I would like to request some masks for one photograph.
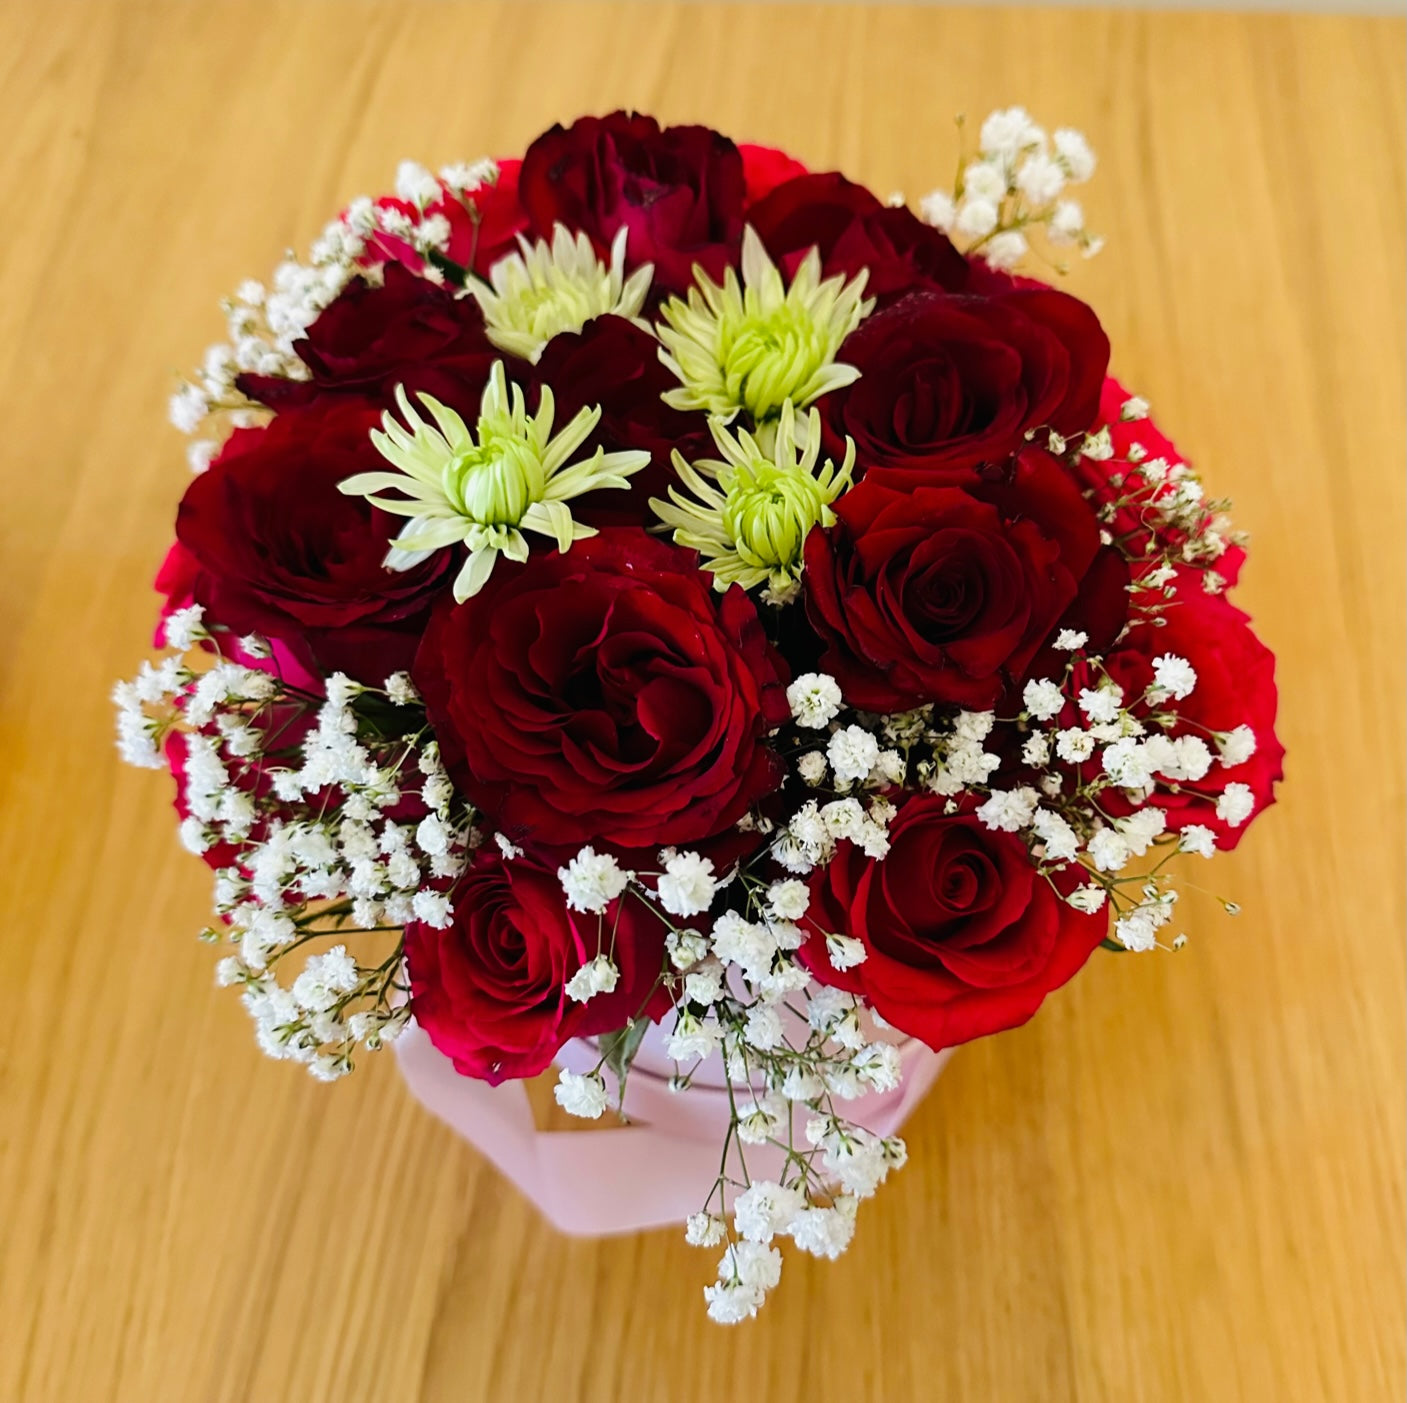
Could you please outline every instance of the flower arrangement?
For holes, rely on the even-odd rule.
[[[495,1082],[543,1073],[570,1040],[593,1040],[595,1067],[559,1073],[556,1100],[585,1118],[619,1105],[641,1035],[661,1023],[681,1096],[709,1062],[726,1076],[732,1112],[715,1185],[685,1229],[691,1243],[724,1248],[707,1311],[723,1323],[753,1315],[782,1267],[777,1240],[832,1258],[850,1242],[858,1206],[905,1157],[903,1142],[857,1125],[849,1107],[897,1083],[902,1036],[939,1050],[1022,1023],[1098,949],[1179,948],[1172,857],[1233,848],[1282,775],[1272,657],[1227,597],[1245,557],[1242,540],[1139,400],[1107,375],[1109,343],[1089,306],[1015,269],[1036,243],[1044,260],[1099,248],[1069,192],[1096,164],[1085,138],[1010,109],[988,117],[948,191],[909,207],[777,152],[625,112],[551,128],[518,160],[399,172],[394,196],[354,199],[311,249],[225,303],[230,334],[172,401],[173,422],[197,436],[171,550],[159,574],[163,657],[116,690],[122,754],[174,775],[182,841],[214,870],[218,983],[239,989],[263,1050],[332,1081],[415,1022],[463,1076]],[[749,1177],[748,1147],[782,1151],[776,1178]]]

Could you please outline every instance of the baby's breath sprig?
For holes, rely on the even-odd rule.
[[[960,156],[952,192],[933,191],[920,202],[921,215],[937,228],[967,241],[965,251],[1000,269],[1014,269],[1031,249],[1030,234],[1039,229],[1052,247],[1077,247],[1085,258],[1096,255],[1104,241],[1087,230],[1081,205],[1064,194],[1068,186],[1088,181],[1097,161],[1084,136],[1074,129],[1060,128],[1050,138],[1023,108],[1015,107],[990,113],[981,127],[977,152]],[[1061,262],[1046,259],[1057,273],[1069,271]]]

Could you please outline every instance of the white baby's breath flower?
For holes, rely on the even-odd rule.
[[[717,1215],[701,1211],[690,1216],[686,1222],[685,1239],[690,1246],[712,1247],[720,1244],[726,1236],[726,1221]]]
[[[867,957],[867,952],[862,942],[856,938],[836,933],[826,935],[826,948],[829,961],[835,970],[844,971],[864,962]]]
[[[622,869],[610,854],[598,854],[590,846],[582,848],[565,866],[558,869],[557,875],[565,893],[568,907],[583,912],[601,914],[626,889],[633,874]]]
[[[1040,797],[1034,789],[1022,787],[1010,791],[994,790],[986,801],[976,810],[977,816],[984,826],[995,831],[1015,832],[1031,824]]]
[[[1078,696],[1078,704],[1080,709],[1091,722],[1113,722],[1119,715],[1123,702],[1123,690],[1115,684],[1110,683],[1094,689],[1082,689]]]
[[[1029,250],[1028,240],[1017,230],[1004,230],[991,236],[978,250],[983,258],[991,267],[1005,271],[1016,267]]]
[[[1062,651],[1078,651],[1084,647],[1088,640],[1087,634],[1083,632],[1069,629],[1062,629],[1057,635],[1053,645],[1055,649]]]
[[[808,1208],[796,1214],[791,1221],[790,1234],[798,1248],[814,1256],[834,1260],[846,1250],[854,1236],[858,1199],[847,1195],[840,1195],[829,1208]]]
[[[1027,711],[1037,720],[1046,720],[1057,716],[1064,707],[1066,698],[1059,684],[1049,679],[1032,679],[1026,683],[1023,692],[1023,703]]]
[[[1095,883],[1088,883],[1074,890],[1065,899],[1070,906],[1086,914],[1095,914],[1105,905],[1106,895],[1104,888]]]
[[[1216,811],[1217,817],[1233,828],[1239,827],[1249,819],[1254,811],[1255,803],[1254,793],[1248,785],[1241,783],[1232,783],[1227,786],[1217,800]]]
[[[602,1115],[608,1104],[607,1092],[603,1078],[597,1073],[578,1074],[562,1068],[559,1073],[558,1081],[554,1089],[554,1100],[568,1113],[582,1118],[595,1119]]]
[[[707,911],[712,903],[718,885],[714,875],[713,862],[694,852],[673,854],[666,862],[664,874],[658,879],[657,894],[666,911],[683,918],[701,914]]]
[[[1008,192],[1008,182],[1006,174],[999,164],[983,161],[973,161],[964,167],[962,175],[962,186],[964,198],[988,201],[998,205]]]
[[[772,1181],[756,1180],[734,1202],[735,1228],[740,1237],[755,1243],[770,1243],[775,1235],[787,1232],[797,1214],[806,1207],[806,1198],[799,1191]]]
[[[1088,852],[1098,870],[1104,872],[1116,872],[1122,870],[1132,858],[1131,848],[1125,837],[1112,828],[1105,827],[1099,829],[1088,842]]]
[[[1062,190],[1066,182],[1066,173],[1061,164],[1046,153],[1037,151],[1027,156],[1016,170],[1015,183],[1018,190],[1034,206],[1044,206],[1054,199]]]
[[[1029,767],[1039,769],[1047,765],[1051,754],[1049,740],[1045,734],[1036,733],[1029,736],[1022,745],[1022,761]]]
[[[444,893],[427,888],[416,892],[412,900],[412,905],[415,919],[433,927],[442,929],[448,927],[452,919],[452,909],[449,897]]]
[[[980,130],[979,143],[982,155],[1010,163],[1024,151],[1040,146],[1045,141],[1045,133],[1031,118],[1024,108],[1014,107],[993,111],[984,121]]]
[[[770,914],[778,920],[794,922],[801,919],[809,907],[809,890],[805,883],[793,878],[772,883],[768,889],[767,901]]]
[[[1179,851],[1195,854],[1209,859],[1214,856],[1216,849],[1216,836],[1214,830],[1203,825],[1189,825],[1181,831],[1179,838]]]
[[[794,719],[799,726],[815,729],[823,728],[838,714],[842,701],[842,693],[836,680],[828,674],[812,673],[801,674],[787,686],[786,697]]]
[[[1180,700],[1188,696],[1194,690],[1197,678],[1196,672],[1187,660],[1173,654],[1163,654],[1153,660],[1154,682],[1150,692]]]
[[[975,197],[964,199],[958,209],[954,224],[955,232],[967,238],[980,239],[990,235],[997,225],[999,217],[998,207],[993,200]]]
[[[1053,134],[1052,141],[1057,157],[1064,166],[1073,182],[1082,183],[1090,179],[1096,167],[1096,156],[1082,132],[1069,128],[1059,128]]]
[[[616,988],[620,971],[606,954],[602,953],[582,965],[565,986],[566,995],[575,1001],[585,1003],[598,994],[611,992]]]
[[[1256,752],[1257,742],[1254,730],[1248,725],[1243,724],[1216,738],[1221,761],[1224,767],[1231,768],[1241,765],[1251,758]]]
[[[1073,244],[1079,240],[1084,231],[1084,212],[1078,201],[1066,199],[1057,202],[1047,226],[1047,234],[1051,243],[1058,245]]]
[[[920,200],[919,211],[921,218],[927,223],[945,233],[949,232],[952,228],[955,211],[954,201],[950,193],[940,190],[934,190]]]
[[[1056,754],[1062,759],[1072,764],[1078,764],[1087,760],[1093,755],[1095,747],[1095,738],[1089,733],[1078,728],[1070,728],[1058,732],[1056,739]]]
[[[832,735],[827,747],[827,756],[838,780],[845,782],[866,779],[879,759],[880,748],[874,736],[857,725],[850,725]]]

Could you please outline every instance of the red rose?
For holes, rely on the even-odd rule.
[[[1075,598],[1100,545],[1094,515],[1058,462],[1040,450],[1026,450],[1010,477],[988,482],[975,478],[965,486],[920,486],[906,492],[869,478],[837,501],[835,526],[812,530],[805,547],[804,589],[808,615],[827,648],[820,667],[835,676],[850,704],[877,712],[903,711],[934,700],[987,708],[1022,672]],[[1099,588],[1115,590],[1115,607],[1123,609],[1122,579]]]
[[[584,117],[566,129],[557,124],[535,140],[523,159],[518,194],[538,236],[550,236],[555,223],[586,232],[604,254],[618,230],[626,227],[628,264],[654,263],[654,287],[676,293],[691,285],[693,264],[701,264],[716,281],[733,260],[740,240],[744,185],[743,161],[735,144],[702,125],[661,128],[655,118],[618,111],[604,118]]]
[[[390,673],[409,665],[432,598],[445,578],[450,559],[446,551],[404,572],[391,572],[382,564],[399,520],[337,489],[340,482],[355,473],[384,465],[367,436],[378,416],[356,402],[325,402],[279,414],[266,427],[235,431],[212,466],[191,482],[177,512],[177,537],[193,562],[194,574],[182,583],[211,619],[237,633],[256,632],[303,647],[323,671],[340,670],[377,685]]]
[[[1164,626],[1139,623],[1130,628],[1122,644],[1105,659],[1108,672],[1130,700],[1141,697],[1153,679],[1153,659],[1167,653],[1187,660],[1197,673],[1196,684],[1190,695],[1158,710],[1175,710],[1180,722],[1163,734],[1200,736],[1217,755],[1214,736],[1247,724],[1255,737],[1255,754],[1232,768],[1215,762],[1202,780],[1181,782],[1174,796],[1158,789],[1149,800],[1166,809],[1171,830],[1200,824],[1215,830],[1218,848],[1234,848],[1250,819],[1234,825],[1216,816],[1217,799],[1231,783],[1249,786],[1253,800],[1252,818],[1274,801],[1274,785],[1283,778],[1284,749],[1274,731],[1278,703],[1273,655],[1251,631],[1249,617],[1223,596],[1206,594],[1199,570],[1178,571],[1176,602],[1161,615]],[[1118,805],[1118,792],[1110,792],[1109,801]],[[1145,715],[1150,708],[1143,704],[1135,712]]]
[[[503,561],[480,593],[456,608],[448,602],[435,610],[414,668],[449,770],[465,793],[510,836],[558,847],[597,840],[644,847],[699,841],[728,829],[781,780],[781,764],[765,744],[766,732],[786,719],[783,663],[766,641],[753,604],[740,589],[716,595],[693,554],[623,526],[518,566]]]
[[[807,168],[800,162],[779,149],[745,143],[738,146],[743,163],[745,190],[745,206],[749,208],[779,185],[807,173]]]
[[[308,404],[331,392],[356,395],[378,405],[391,406],[396,386],[427,392],[473,418],[495,359],[509,359],[488,342],[477,302],[472,298],[456,298],[450,291],[394,264],[386,266],[384,286],[375,286],[357,277],[316,319],[293,349],[310,370],[310,379],[301,382],[276,376],[240,375],[236,385],[249,396],[278,409]]]
[[[664,403],[663,394],[679,383],[659,360],[659,345],[655,338],[628,320],[605,315],[587,323],[581,332],[557,334],[547,345],[535,370],[536,383],[551,386],[555,407],[554,422],[559,428],[583,407],[600,407],[601,417],[596,430],[577,455],[584,458],[599,446],[606,451],[643,450],[651,454],[651,464],[631,477],[629,490],[606,489],[573,501],[574,518],[592,525],[635,525],[650,518],[648,499],[664,496],[667,486],[677,480],[670,454],[677,447],[690,461],[713,454],[714,449],[704,414],[677,410]]]
[[[748,211],[747,219],[789,279],[812,246],[819,250],[825,275],[853,276],[867,270],[866,294],[885,302],[920,287],[954,291],[965,288],[969,274],[967,262],[942,233],[918,220],[908,208],[884,206],[869,190],[835,173],[805,175],[780,185]]]
[[[1080,301],[1052,289],[1019,290],[995,298],[918,293],[868,317],[842,345],[841,359],[861,370],[858,381],[820,401],[828,452],[841,452],[846,435],[855,441],[858,467],[866,473],[888,470],[910,482],[959,470],[976,463],[1001,461],[1022,447],[1027,431],[1048,425],[1066,436],[1088,429],[1095,417],[1110,347],[1094,313]]]
[[[890,851],[877,862],[846,841],[831,862],[811,877],[811,905],[802,923],[809,935],[802,956],[818,980],[862,995],[894,1026],[937,1050],[1019,1025],[1033,1016],[1047,993],[1070,980],[1107,933],[1107,915],[1083,916],[1063,901],[1039,873],[1017,835],[987,830],[972,814],[945,815],[945,799],[926,795],[907,799],[890,826]],[[832,932],[861,940],[867,959],[843,972],[831,966],[824,937]]]
[[[620,1029],[636,1015],[660,1016],[661,1000],[651,996],[663,964],[665,927],[642,902],[627,893],[601,916],[569,911],[554,864],[526,856],[507,860],[493,847],[479,850],[453,889],[453,922],[443,930],[415,921],[405,927],[405,954],[411,985],[411,1007],[417,1021],[460,1073],[497,1082],[541,1073],[566,1040]],[[564,988],[580,968],[601,952],[609,953],[620,972],[616,988],[582,1003],[569,998]]]

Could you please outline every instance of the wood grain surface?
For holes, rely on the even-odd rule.
[[[406,1403],[760,1399],[1377,1403],[1404,1393],[1403,1013],[1404,27],[1401,20],[786,4],[148,3],[12,0],[0,10],[0,448],[4,585],[0,593],[0,844],[6,877],[0,1069],[0,1398],[9,1403]],[[390,185],[396,163],[515,152],[550,121],[624,104],[719,127],[915,198],[947,175],[957,149],[951,119],[1013,101],[1088,131],[1103,160],[1086,205],[1110,247],[1069,281],[1105,320],[1120,375],[1140,391],[1256,539],[1239,597],[1281,659],[1285,797],[1213,879],[1246,908],[1236,921],[1195,895],[1184,910],[1191,943],[1176,957],[1100,957],[1027,1028],[961,1051],[911,1126],[912,1165],[863,1212],[856,1247],[836,1265],[789,1257],[783,1285],[758,1321],[727,1333],[704,1322],[700,1292],[713,1261],[669,1232],[601,1243],[559,1239],[476,1156],[409,1101],[388,1058],[332,1089],[257,1055],[237,999],[212,987],[204,868],[177,848],[165,779],[120,768],[111,747],[107,688],[144,654],[155,604],[147,589],[187,474],[164,404],[175,379],[221,331],[218,297],[312,237],[343,199]]]

